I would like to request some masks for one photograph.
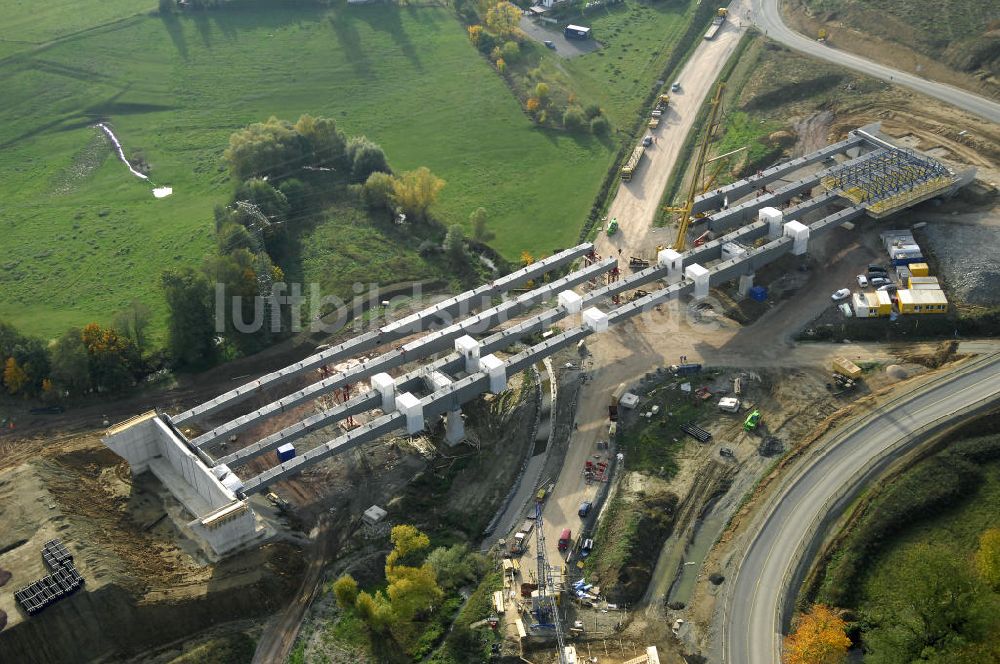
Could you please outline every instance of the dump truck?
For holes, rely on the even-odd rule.
[[[862,374],[862,369],[849,360],[843,357],[835,357],[832,363],[832,369],[834,373],[838,373],[847,377],[853,380],[856,380],[860,378]]]
[[[645,149],[642,145],[638,145],[629,157],[621,171],[621,178],[623,181],[627,181],[631,180],[634,173],[638,167],[642,159]]]
[[[658,102],[659,106],[663,107],[667,107],[669,104],[670,95],[665,93],[664,94],[660,94],[658,98]]]
[[[660,122],[660,118],[656,117],[654,117],[649,120],[648,124],[648,128],[653,129],[657,128]]]
[[[704,37],[705,40],[710,40],[714,38],[727,18],[728,14],[727,8],[719,8],[709,28]]]

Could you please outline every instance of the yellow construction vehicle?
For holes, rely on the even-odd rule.
[[[717,87],[716,93],[712,99],[706,134],[699,148],[695,162],[695,166],[687,196],[683,205],[679,207],[667,207],[666,211],[679,214],[678,231],[673,247],[674,250],[680,252],[684,251],[686,240],[686,234],[690,223],[694,200],[699,191],[706,162],[706,158],[709,144],[715,139],[720,124],[718,120],[722,104],[722,97],[726,82],[720,82]]]

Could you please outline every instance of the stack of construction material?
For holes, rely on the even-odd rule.
[[[52,573],[15,592],[15,599],[30,617],[53,603],[73,593],[84,584],[84,579],[75,568],[72,555],[58,538],[47,542],[43,546],[43,559]]]

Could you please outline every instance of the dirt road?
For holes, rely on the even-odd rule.
[[[641,165],[631,181],[622,183],[608,213],[608,219],[617,218],[621,229],[611,238],[601,231],[595,245],[601,255],[615,255],[620,251],[626,260],[631,255],[651,257],[656,245],[648,246],[647,234],[654,219],[669,177],[676,164],[681,147],[691,129],[699,109],[714,89],[715,82],[746,29],[737,17],[745,14],[742,2],[734,2],[730,7],[731,21],[727,21],[713,40],[701,42],[677,78],[681,85],[680,91],[670,93],[670,104],[663,114],[659,127],[649,132],[656,142],[647,148]],[[674,234],[663,234],[672,241]]]
[[[312,602],[323,579],[322,571],[328,559],[333,542],[333,531],[329,518],[320,517],[309,563],[300,588],[284,610],[272,617],[265,627],[257,646],[252,664],[268,664],[287,661],[289,654],[297,636],[306,610]]]

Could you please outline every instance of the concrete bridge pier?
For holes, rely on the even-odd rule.
[[[465,440],[465,433],[464,422],[461,407],[447,412],[445,420],[446,428],[446,442],[451,446],[457,445]]]

